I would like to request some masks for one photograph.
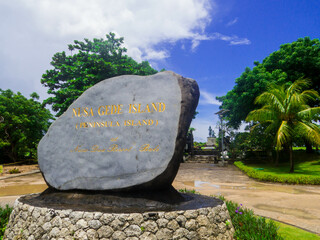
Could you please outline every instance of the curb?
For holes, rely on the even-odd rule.
[[[40,170],[35,170],[25,173],[15,174],[11,176],[0,177],[0,181],[1,180],[12,178],[23,176],[29,175],[37,173],[40,173]]]

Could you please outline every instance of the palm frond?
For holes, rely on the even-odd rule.
[[[285,111],[285,107],[284,109],[281,93],[280,95],[279,92],[275,91],[271,92],[265,92],[256,98],[255,103],[258,104],[265,105],[269,105],[273,107],[279,111],[279,112],[283,112]]]
[[[276,137],[276,147],[278,150],[286,143],[290,142],[291,140],[291,135],[292,129],[289,125],[287,121],[282,121],[282,122],[277,132]]]
[[[308,108],[298,112],[297,115],[299,118],[305,120],[310,121],[312,120],[320,117],[320,107],[315,107],[311,108]]]
[[[247,122],[251,121],[260,122],[264,122],[277,119],[277,114],[273,111],[267,108],[262,108],[260,109],[254,110],[249,113],[246,119]]]
[[[282,121],[281,120],[278,120],[274,121],[270,122],[270,123],[266,129],[265,131],[269,133],[276,132],[277,129],[278,131],[279,125],[280,127]]]
[[[287,96],[290,95],[291,95],[296,92],[301,92],[302,90],[311,86],[311,81],[307,79],[299,79],[297,80],[292,84],[288,87],[287,92]]]
[[[301,121],[296,124],[295,129],[298,133],[305,137],[305,138],[311,142],[317,144],[319,147],[320,143],[320,129],[318,125],[311,122],[305,121]]]
[[[316,90],[311,89],[303,91],[300,95],[301,95],[301,99],[305,102],[314,101],[318,99],[320,99],[320,95],[319,94]]]
[[[261,123],[257,123],[255,124],[250,128],[250,132],[254,131],[254,129],[261,125]]]
[[[297,112],[301,106],[301,102],[302,103],[300,94],[294,93],[287,99],[286,100],[286,113],[289,114],[294,113],[292,112]]]
[[[320,107],[310,108],[307,101],[320,99],[319,94],[314,90],[304,90],[305,88],[310,86],[311,82],[305,79],[299,79],[293,83],[288,87],[285,85],[270,85],[266,91],[256,98],[255,103],[262,105],[260,109],[253,110],[247,116],[246,121],[260,122],[254,126],[253,129],[261,124],[267,124],[264,132],[275,133],[275,143],[277,149],[281,149],[284,144],[291,144],[293,136],[296,130],[312,142],[320,143],[320,131],[318,126],[311,121],[313,120],[320,119]]]

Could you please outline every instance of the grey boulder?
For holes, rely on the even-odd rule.
[[[172,72],[162,72],[149,76],[142,76],[128,75],[111,78],[100,82],[87,90],[68,108],[66,112],[53,123],[38,145],[38,159],[40,169],[48,185],[59,190],[79,189],[84,190],[110,190],[115,191],[148,189],[149,190],[162,189],[170,187],[176,175],[181,161],[187,133],[189,127],[199,99],[199,90],[196,81],[182,77]]]

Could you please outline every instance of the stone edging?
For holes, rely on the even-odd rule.
[[[190,240],[203,239],[232,239],[234,231],[225,203],[217,206],[190,210],[165,212],[161,211],[157,212],[133,213],[127,214],[76,211],[70,210],[59,210],[37,207],[22,203],[17,199],[14,205],[14,209],[10,216],[10,219],[4,236],[4,240],[16,240],[20,239],[33,240],[44,239],[57,240],[68,239],[66,240],[81,239],[129,239],[133,240],[144,239],[161,239],[165,240],[172,239]]]
[[[29,175],[37,173],[40,173],[40,170],[32,170],[32,171],[24,173],[16,174],[15,174],[8,176],[0,177],[0,180],[4,180],[6,179],[18,177],[23,176]]]

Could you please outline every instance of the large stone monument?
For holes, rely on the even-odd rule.
[[[225,204],[220,199],[191,194],[179,194],[171,185],[177,173],[182,157],[188,130],[199,99],[199,91],[197,83],[191,79],[184,78],[172,72],[162,72],[151,76],[122,76],[104,80],[84,92],[68,109],[65,113],[52,124],[47,133],[40,142],[38,148],[38,158],[40,170],[50,189],[40,194],[27,195],[17,199],[5,235],[5,239],[177,239],[231,239],[233,229]]]
[[[199,94],[197,83],[191,79],[187,79],[170,72],[164,72],[151,76],[144,77],[138,76],[120,76],[100,82],[83,93],[68,109],[61,117],[54,122],[39,144],[38,150],[39,166],[48,185],[59,190],[79,189],[92,190],[160,189],[170,186],[177,172],[181,160],[187,132],[198,102]]]

